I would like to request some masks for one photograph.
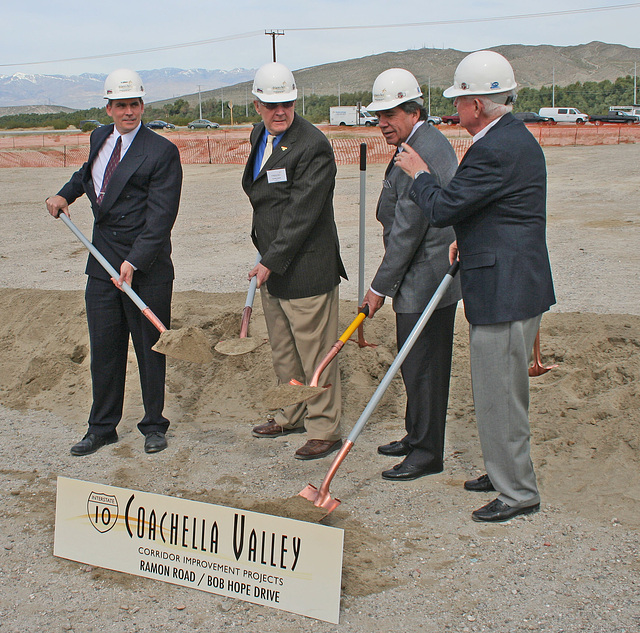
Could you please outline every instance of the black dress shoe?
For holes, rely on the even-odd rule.
[[[387,456],[392,456],[396,457],[403,456],[407,455],[410,451],[410,446],[403,440],[398,441],[393,441],[388,444],[383,445],[378,447],[378,453]]]
[[[103,446],[114,443],[118,441],[118,436],[116,431],[113,431],[105,435],[97,435],[93,433],[87,433],[81,441],[71,447],[71,454],[75,456],[82,456],[91,454],[95,452]]]
[[[144,449],[146,453],[154,453],[159,452],[163,450],[168,446],[166,438],[165,433],[157,431],[159,432],[151,432],[145,435]]]
[[[519,515],[531,514],[539,511],[540,507],[540,503],[524,507],[512,507],[498,499],[496,499],[472,513],[472,520],[479,522],[503,522],[511,519]]]
[[[396,465],[391,469],[382,472],[382,477],[385,479],[395,481],[407,481],[416,479],[428,475],[441,473],[444,470],[442,466],[437,467],[431,466],[420,466],[403,462]]]
[[[480,476],[479,478],[465,481],[464,486],[466,490],[477,492],[485,492],[496,491],[490,479],[487,474]]]

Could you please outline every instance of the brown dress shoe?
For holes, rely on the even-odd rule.
[[[295,452],[295,458],[304,460],[308,460],[322,458],[339,449],[342,445],[342,440],[333,441],[327,440],[312,439],[307,441],[307,443]]]
[[[266,423],[254,427],[251,434],[256,437],[267,437],[271,438],[284,436],[293,433],[301,433],[305,431],[304,427],[289,428],[285,428],[277,424],[273,418],[269,418]]]

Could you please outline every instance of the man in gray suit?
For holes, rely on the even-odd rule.
[[[475,410],[487,475],[465,482],[465,489],[479,492],[498,491],[499,497],[473,512],[471,517],[477,521],[506,521],[518,515],[536,512],[541,504],[530,452],[528,364],[541,316],[555,301],[546,240],[546,171],[544,155],[537,141],[522,123],[511,114],[516,85],[513,69],[504,57],[493,51],[479,51],[464,58],[456,70],[453,86],[444,91],[444,97],[453,97],[462,124],[473,137],[473,144],[464,156],[454,177],[446,187],[439,184],[419,156],[408,146],[395,163],[415,179],[410,195],[423,210],[428,220],[435,226],[453,226],[457,239],[451,257],[459,256],[465,313],[470,324],[470,356]]]
[[[449,267],[448,249],[455,236],[451,228],[439,229],[431,226],[418,206],[408,197],[413,181],[392,161],[387,170],[378,202],[376,216],[383,226],[385,254],[363,302],[368,307],[371,318],[382,305],[386,296],[392,297],[396,320],[398,350],[404,344]],[[381,474],[383,478],[394,481],[410,480],[443,471],[444,445],[455,315],[460,293],[459,283],[456,277],[401,367],[407,395],[405,422],[406,435],[402,439],[379,447],[377,452],[391,456],[405,456],[403,461]],[[392,68],[379,75],[373,85],[373,102],[366,108],[378,115],[381,130],[388,144],[401,148],[405,142],[417,152],[429,166],[437,181],[444,186],[450,181],[457,167],[456,155],[447,139],[435,128],[427,123],[420,87],[414,76],[404,69]]]
[[[294,109],[297,91],[292,73],[284,65],[274,62],[262,66],[256,73],[252,93],[256,98],[254,104],[263,121],[251,133],[251,151],[243,176],[242,185],[253,207],[252,239],[261,256],[261,262],[250,271],[249,278],[257,275],[272,351],[273,366],[279,382],[286,384],[292,377],[308,385],[318,365],[338,338],[338,284],[346,275],[340,256],[333,207],[336,167],[332,148],[324,134],[296,114]],[[270,439],[307,430],[309,440],[295,452],[295,458],[305,460],[321,458],[339,449],[342,444],[340,427],[341,391],[338,363],[334,360],[321,375],[319,384],[332,384],[330,388],[311,400],[279,410],[273,417],[253,429],[253,436]]]

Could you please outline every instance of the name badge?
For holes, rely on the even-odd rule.
[[[279,169],[267,170],[267,176],[269,184],[280,182],[286,182],[287,180],[286,169],[284,168]]]

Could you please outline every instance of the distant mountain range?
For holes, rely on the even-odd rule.
[[[634,62],[640,61],[640,49],[614,44],[596,42],[581,45],[564,47],[545,45],[534,46],[524,45],[508,45],[491,47],[505,56],[512,63],[519,86],[538,88],[551,85],[564,86],[577,82],[615,80],[620,77],[634,74]],[[313,93],[323,95],[370,90],[377,75],[388,68],[401,67],[411,71],[422,85],[431,85],[432,90],[440,90],[451,85],[456,66],[467,53],[451,49],[423,48],[398,52],[390,52],[302,69],[294,71],[298,89],[298,100]],[[246,99],[251,100],[251,81],[202,93],[201,97],[229,100],[238,105],[244,104]],[[192,104],[198,103],[198,94],[189,93],[182,96]],[[166,100],[152,105],[163,105]]]
[[[491,48],[506,56],[512,62],[519,86],[539,88],[545,85],[563,86],[576,82],[614,80],[634,73],[634,63],[640,59],[640,49],[595,41],[587,44],[563,47],[546,45],[505,45]],[[398,52],[390,52],[302,69],[294,71],[299,91],[299,98],[313,93],[321,95],[370,90],[376,76],[389,67],[403,67],[414,73],[421,84],[429,84],[435,90],[450,86],[457,63],[468,53],[451,49],[425,48]],[[256,69],[213,70],[165,68],[140,72],[147,92],[145,103],[159,106],[181,97],[193,104],[198,102],[198,85],[202,100],[212,98],[230,100],[239,105],[252,100],[251,85]],[[104,74],[85,74],[74,76],[52,75],[27,75],[18,73],[10,76],[0,75],[0,115],[9,113],[6,106],[56,105],[77,108],[101,107]]]
[[[0,75],[0,107],[44,105],[49,106],[57,105],[80,109],[103,106],[102,90],[106,74],[84,74],[72,76],[16,73],[12,75]],[[188,93],[197,93],[199,85],[205,91],[254,79],[255,69],[244,69],[238,68],[230,71],[199,69],[184,70],[175,68],[162,68],[164,69],[140,71],[147,95],[145,100],[149,102],[176,97]]]

